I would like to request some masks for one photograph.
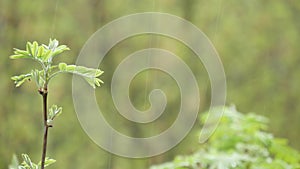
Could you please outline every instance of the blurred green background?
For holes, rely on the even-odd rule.
[[[270,118],[270,130],[275,136],[288,138],[292,147],[300,150],[299,136],[300,122],[300,89],[300,65],[300,1],[294,0],[213,0],[209,1],[201,0],[154,0],[150,1],[118,0],[88,0],[84,1],[76,0],[71,1],[61,0],[46,1],[14,0],[0,0],[0,133],[0,168],[7,168],[13,154],[28,153],[34,161],[39,161],[41,153],[42,129],[41,99],[36,90],[34,82],[28,83],[17,89],[9,78],[17,74],[29,72],[32,67],[37,65],[27,60],[9,60],[8,56],[11,55],[14,47],[24,49],[27,41],[36,41],[47,44],[50,38],[56,38],[63,44],[67,45],[72,49],[55,60],[73,64],[83,45],[94,32],[107,23],[122,16],[139,12],[153,11],[169,13],[186,19],[194,24],[206,34],[215,46],[224,65],[227,81],[227,104],[234,103],[241,112],[256,112]],[[161,72],[152,70],[140,73],[132,82],[130,90],[131,100],[136,107],[142,110],[149,107],[147,96],[152,89],[157,88],[164,90],[168,98],[168,105],[163,116],[158,121],[143,125],[130,123],[120,116],[113,105],[110,93],[110,84],[112,75],[118,63],[132,52],[142,49],[152,47],[162,48],[170,51],[181,57],[190,67],[194,72],[199,84],[201,99],[201,112],[208,108],[210,100],[210,87],[208,77],[203,66],[193,60],[194,54],[180,42],[170,38],[152,35],[143,35],[130,38],[116,45],[105,58],[100,66],[105,72],[102,78],[106,83],[96,91],[99,105],[104,109],[105,117],[116,129],[128,135],[139,137],[145,137],[156,134],[170,126],[176,117],[180,98],[180,93],[174,80]],[[58,104],[64,108],[63,115],[59,117],[50,132],[48,156],[55,158],[58,162],[49,168],[71,168],[78,169],[87,168],[120,169],[147,168],[152,164],[160,163],[171,159],[177,154],[189,153],[196,149],[199,126],[198,122],[185,140],[170,151],[155,157],[144,159],[129,159],[113,155],[101,149],[89,139],[80,126],[73,108],[71,89],[71,76],[64,75],[57,78],[50,84],[49,103]]]

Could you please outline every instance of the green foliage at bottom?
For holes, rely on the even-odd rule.
[[[219,122],[217,129],[205,144],[199,145],[198,151],[191,155],[177,156],[172,162],[168,162],[163,164],[150,167],[150,169],[234,169],[295,169],[300,168],[300,153],[287,145],[287,140],[280,138],[276,138],[271,134],[266,131],[268,122],[267,118],[252,113],[245,115],[237,111],[234,107],[229,107],[231,108],[220,109],[216,111],[225,111],[220,121],[216,119],[210,122]],[[208,113],[207,113],[200,119],[203,124],[207,118]]]
[[[14,155],[11,163],[9,166],[9,169],[40,169],[41,167],[41,162],[40,162],[37,164],[33,163],[30,158],[27,154],[22,154],[22,157],[24,161],[23,161],[20,165],[18,160],[16,156],[17,155]],[[45,162],[45,167],[46,167],[56,162],[56,160],[48,158],[49,157],[46,157]]]

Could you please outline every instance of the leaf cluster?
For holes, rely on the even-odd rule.
[[[14,155],[12,161],[10,166],[9,164],[9,169],[40,169],[41,167],[41,162],[40,162],[37,164],[35,164],[35,163],[31,161],[30,157],[26,154],[22,154],[22,156],[23,162],[20,164],[16,156],[17,155]],[[56,160],[48,158],[49,157],[46,157],[45,162],[45,167],[49,166],[54,163],[56,162]]]
[[[252,113],[246,115],[239,112],[233,107],[229,108],[225,108],[224,114],[216,130],[207,143],[199,146],[199,150],[192,155],[178,156],[174,159],[174,161],[151,167],[151,169],[234,169],[256,169],[260,168],[265,169],[293,169],[300,168],[300,153],[287,145],[287,140],[280,138],[276,138],[271,134],[266,131],[268,122],[267,118]],[[208,114],[207,113],[201,118],[202,124],[207,118]],[[218,121],[214,119],[207,123],[211,123]],[[222,111],[221,108],[214,110],[217,111]]]
[[[49,110],[48,112],[49,112],[48,114],[47,125],[52,126],[53,124],[53,120],[61,114],[62,114],[62,107],[58,107],[57,105],[52,105]]]
[[[25,50],[22,50],[14,48],[14,54],[9,57],[12,59],[31,59],[37,62],[41,65],[42,69],[41,70],[35,69],[30,72],[30,73],[18,75],[11,78],[14,82],[17,87],[21,86],[25,81],[33,79],[35,81],[39,89],[41,90],[47,86],[50,80],[57,75],[61,73],[71,73],[83,77],[88,83],[90,85],[94,88],[100,86],[103,81],[99,79],[100,75],[104,72],[99,69],[87,68],[83,66],[69,65],[65,63],[60,63],[57,65],[52,64],[54,58],[60,54],[65,51],[70,50],[66,45],[59,45],[59,43],[56,39],[52,40],[50,38],[49,45],[43,45],[45,44],[39,45],[35,40],[33,43],[27,42]]]

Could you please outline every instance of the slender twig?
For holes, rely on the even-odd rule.
[[[45,86],[43,90],[39,90],[39,92],[42,96],[43,98],[43,109],[44,125],[44,130],[43,143],[42,154],[41,165],[41,169],[44,169],[46,155],[47,145],[48,132],[48,128],[50,127],[52,127],[47,124],[47,94],[48,96],[47,86],[46,88]]]

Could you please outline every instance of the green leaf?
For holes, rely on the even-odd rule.
[[[293,149],[287,145],[287,141],[288,140],[284,139],[275,138],[274,140],[273,138],[272,144],[270,148],[270,152],[272,152],[276,158],[281,159],[289,163],[295,163],[300,162],[300,153],[297,151]]]
[[[88,77],[84,77],[83,75],[83,77],[88,84],[94,88],[98,85],[94,83],[94,79]]]
[[[59,43],[56,39],[52,40],[50,39],[49,43],[48,48],[51,52],[51,60],[54,56],[58,55],[63,52],[67,50],[71,50],[65,45],[63,45],[59,46]]]
[[[50,109],[49,110],[48,119],[50,120],[54,120],[55,117],[59,116],[62,112],[62,107],[58,107],[57,105],[52,105]]]
[[[36,69],[34,70],[32,70],[31,75],[32,79],[36,82],[36,86],[37,85],[39,89],[43,87],[45,83],[44,75],[44,71],[40,71]]]
[[[9,164],[9,169],[19,169],[19,162],[15,154],[14,153],[10,166]]]
[[[38,54],[38,44],[37,42],[33,42],[33,44],[29,42],[27,42],[26,46],[26,50],[22,50],[14,48],[14,55],[11,55],[10,58],[13,59],[18,59],[23,58],[28,59],[26,58],[35,59],[37,54]]]
[[[56,162],[56,160],[48,158],[49,157],[46,157],[45,162],[45,167],[46,167]]]
[[[81,76],[94,88],[99,87],[102,82],[103,84],[103,81],[98,78],[99,76],[103,74],[103,73],[104,72],[99,69],[88,68],[81,66],[76,66],[75,71],[74,69],[74,65],[68,65],[66,71],[67,71],[74,74]]]
[[[52,56],[53,57],[65,51],[70,50],[66,45],[62,45],[60,46],[53,51]]]
[[[76,65],[69,65],[66,67],[66,71],[71,72],[75,71],[76,67]]]
[[[54,163],[57,161],[53,159],[51,159],[48,157],[46,157],[45,160],[45,167],[49,166]],[[41,166],[41,162],[40,163],[39,161],[38,166]]]
[[[38,43],[35,41],[34,41],[31,47],[31,52],[33,57],[37,57],[38,51]]]
[[[21,86],[24,82],[31,79],[32,75],[30,74],[21,74],[23,75],[15,76],[11,77],[11,78],[14,82],[16,86],[17,87]]]
[[[27,52],[28,52],[33,58],[34,56],[31,49],[32,48],[32,44],[29,42],[27,42],[26,47]]]
[[[24,50],[19,50],[21,49],[14,48],[14,53],[17,54],[29,55],[28,51]]]
[[[67,65],[66,63],[59,63],[59,65],[58,66],[61,71],[66,71]]]
[[[52,60],[50,59],[51,58],[51,50],[48,50],[48,49],[44,48],[45,50],[44,54],[43,54],[43,59],[44,61],[49,61],[49,59],[50,59],[50,61]],[[44,47],[44,46],[43,46]]]
[[[22,154],[22,157],[25,163],[29,166],[31,167],[29,168],[33,168],[33,166],[31,160],[27,154]]]
[[[104,72],[99,69],[88,68],[81,66],[72,65],[68,65],[65,63],[61,63],[58,65],[59,71],[60,72],[56,72],[49,77],[51,78],[61,72],[62,73],[67,72],[65,73],[70,73],[81,76],[87,81],[89,85],[90,85],[94,88],[98,87],[104,82],[100,79],[98,77],[102,75]]]
[[[31,57],[27,57],[23,55],[19,54],[17,54],[9,56],[11,60],[12,59],[20,59],[25,58],[29,58]]]
[[[55,49],[59,44],[59,43],[55,38],[54,40],[50,39],[49,42],[48,49],[52,50],[53,52]]]
[[[104,83],[101,79],[97,78],[94,78],[94,84],[98,87],[102,84],[100,83]]]
[[[27,51],[14,48],[14,55],[12,55],[11,54],[10,59],[15,59],[26,58],[24,59],[28,58],[32,58],[32,57]]]
[[[24,165],[26,169],[27,168],[29,167],[29,169],[38,169],[38,165],[34,164],[31,160],[27,154],[22,154],[22,157],[24,161],[23,163],[23,167]]]
[[[44,52],[44,47],[43,46],[39,46],[38,49],[37,57],[41,58],[42,56],[43,58]]]

